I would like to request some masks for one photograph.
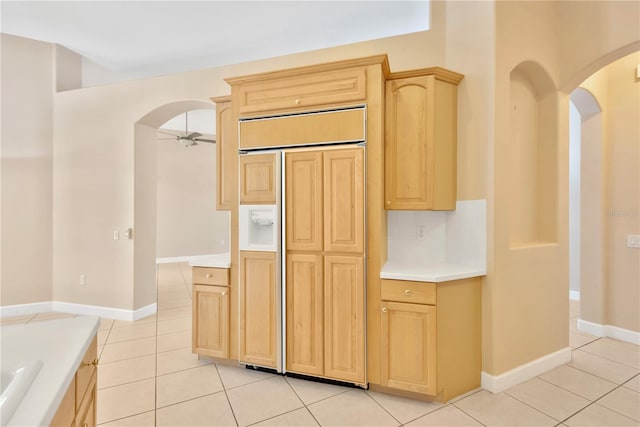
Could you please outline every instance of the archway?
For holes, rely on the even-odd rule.
[[[606,156],[603,135],[603,124],[602,109],[593,94],[587,90],[579,87],[570,94],[569,183],[569,215],[570,309],[570,345],[575,348],[592,340],[588,337],[578,334],[577,323],[581,313],[588,313],[588,317],[604,321],[606,300],[605,281],[605,230],[606,220],[604,216],[605,208]]]
[[[196,100],[184,100],[165,104],[149,112],[135,123],[134,156],[134,228],[136,235],[134,241],[134,306],[143,306],[155,303],[157,298],[156,285],[156,217],[157,205],[156,188],[157,184],[156,131],[164,123],[177,115],[188,111],[200,109],[215,109],[214,104]]]

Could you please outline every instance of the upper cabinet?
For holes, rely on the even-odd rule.
[[[243,78],[238,89],[239,111],[241,116],[247,116],[279,110],[287,111],[304,110],[313,110],[320,106],[338,104],[346,104],[366,100],[366,81],[364,68],[360,66],[351,68],[321,71],[309,74],[304,67],[287,74],[280,73],[272,78],[265,78],[262,74],[258,80],[248,76]],[[229,79],[229,83],[236,84],[236,79]]]
[[[463,76],[457,73],[437,67],[400,73],[392,73],[386,81],[385,96],[385,208],[401,210],[454,210],[456,201],[457,87]]]
[[[229,143],[230,133],[233,129],[237,129],[233,122],[231,111],[231,99],[229,95],[224,97],[211,98],[216,104],[216,156],[217,162],[216,166],[217,196],[216,206],[217,210],[231,210],[233,199],[232,194],[233,192],[232,183],[228,176],[230,172],[229,166],[234,160],[233,156],[237,156],[237,151],[232,150]]]

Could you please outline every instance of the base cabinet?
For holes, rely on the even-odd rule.
[[[381,284],[381,385],[388,391],[406,392],[443,401],[480,387],[481,361],[481,278],[473,278],[437,283],[382,279]]]
[[[50,425],[56,427],[96,427],[96,404],[97,382],[97,337],[94,337],[78,368]]]
[[[229,344],[230,318],[229,314],[230,302],[229,269],[221,268],[193,267],[192,274],[193,279],[192,292],[192,353],[208,357],[229,358]]]
[[[385,386],[401,390],[431,395],[435,395],[436,389],[436,306],[390,302],[383,302],[381,320],[382,372],[382,381]]]

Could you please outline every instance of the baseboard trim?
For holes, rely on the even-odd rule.
[[[578,318],[577,325],[578,330],[598,337],[607,337],[634,344],[640,345],[640,332],[630,330],[610,325],[604,325],[591,322]]]
[[[5,306],[0,306],[0,317],[10,317],[54,311],[82,315],[88,315],[117,320],[132,321],[138,320],[156,313],[157,309],[157,303],[153,303],[135,310],[129,310],[110,307],[89,305],[55,301]]]
[[[572,300],[576,301],[580,301],[580,291],[576,291],[570,290],[569,293],[569,299]]]
[[[571,348],[567,347],[555,352],[554,352],[522,365],[496,376],[490,374],[483,371],[481,374],[481,384],[482,388],[493,393],[499,393],[514,386],[571,361]]]
[[[199,260],[211,257],[217,254],[210,254],[208,255],[198,255],[186,256],[174,257],[156,258],[156,264],[171,263],[182,262],[186,262]]]

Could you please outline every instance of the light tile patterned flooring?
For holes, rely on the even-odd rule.
[[[640,346],[604,338],[599,339],[576,331],[576,322],[579,315],[579,304],[571,301],[570,344],[573,349],[572,362],[498,394],[480,390],[446,404],[421,402],[362,390],[312,382],[200,360],[191,353],[191,276],[189,266],[182,264],[160,264],[158,275],[158,314],[136,322],[102,320],[98,335],[100,359],[98,383],[98,424],[108,426],[386,426],[640,426]],[[44,313],[36,315],[2,319],[2,324],[23,323],[68,316],[63,313]]]

